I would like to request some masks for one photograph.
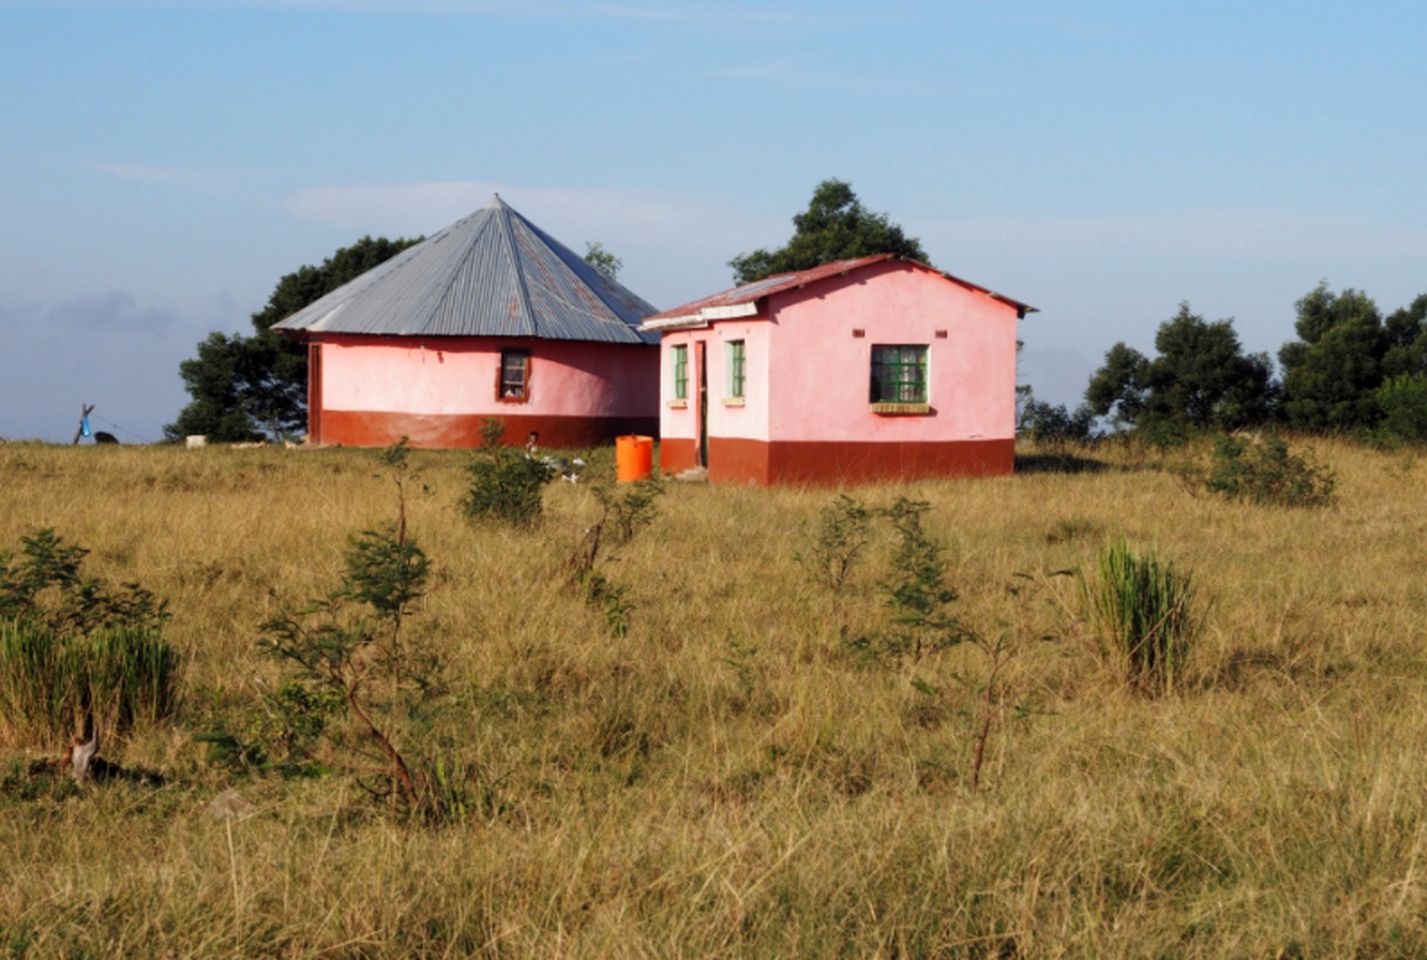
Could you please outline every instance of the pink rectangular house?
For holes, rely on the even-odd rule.
[[[661,471],[672,474],[703,466],[712,482],[830,484],[904,480],[936,476],[1008,474],[1014,465],[1016,322],[1034,308],[920,263],[886,254],[840,261],[747,284],[647,318],[641,329],[662,333],[660,380]]]

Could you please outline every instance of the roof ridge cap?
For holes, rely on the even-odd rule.
[[[883,262],[889,260],[903,260],[914,263],[920,262],[896,253],[883,252],[874,254],[866,254],[854,257],[845,257],[820,263],[813,266],[784,271],[740,284],[730,289],[734,290],[783,278],[788,278],[839,264],[846,264],[860,262],[870,265],[874,262]]]
[[[433,299],[430,309],[422,320],[428,325],[442,309],[468,260],[471,249],[486,230],[491,229],[491,218],[500,216],[502,212],[510,212],[510,207],[502,202],[493,202],[463,218],[439,233],[448,231],[460,224],[484,214],[490,215],[482,218],[480,225],[467,239],[463,255],[458,259],[446,280],[441,294]],[[535,327],[533,310],[530,305],[528,292],[508,223],[501,230],[501,225],[496,225],[506,242],[512,265],[516,273],[518,292],[529,326],[533,333]],[[498,194],[494,200],[499,201]]]
[[[511,221],[511,215],[520,216],[506,204],[497,195],[495,199],[500,203],[494,210],[499,219],[503,234],[508,246],[512,265],[515,271],[519,298],[526,317],[529,329],[528,336],[536,337],[540,335],[528,288]]]

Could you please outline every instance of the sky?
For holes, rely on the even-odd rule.
[[[1427,4],[1400,2],[1128,2],[1051,0],[581,2],[546,0],[192,0],[188,2],[0,2],[0,437],[69,441],[83,403],[122,441],[156,440],[186,401],[178,366],[210,331],[244,332],[280,277],[365,235],[427,235],[485,204],[493,192],[577,252],[596,240],[623,259],[622,283],[663,309],[731,286],[731,256],[784,242],[818,182],[847,179],[864,202],[919,238],[935,266],[1040,308],[1022,324],[1022,378],[1044,399],[1072,404],[1116,340],[1151,352],[1156,328],[1185,300],[1209,320],[1231,317],[1247,349],[1272,352],[1293,336],[1294,302],[1320,282],[1365,290],[1389,311],[1427,290]]]

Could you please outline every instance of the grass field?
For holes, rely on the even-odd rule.
[[[1190,493],[1156,458],[1107,448],[1083,452],[1075,473],[1033,455],[1018,476],[851,491],[876,506],[904,493],[932,503],[927,527],[946,544],[957,616],[988,637],[1004,633],[1013,654],[987,701],[985,656],[973,644],[875,663],[845,642],[886,623],[881,581],[891,546],[882,534],[839,598],[813,583],[793,557],[831,492],[671,485],[656,520],[606,568],[633,605],[624,637],[563,583],[562,564],[596,510],[588,485],[547,487],[545,519],[532,532],[470,525],[458,510],[466,454],[415,454],[430,491],[410,504],[411,531],[434,563],[430,586],[410,629],[441,651],[450,698],[433,733],[477,800],[463,823],[432,827],[382,810],[345,774],[299,780],[237,775],[209,763],[193,735],[249,707],[280,669],[257,649],[260,622],[336,585],[347,536],[393,516],[393,491],[370,453],[351,451],[116,449],[0,444],[0,548],[42,525],[90,548],[90,573],[140,582],[171,601],[167,635],[183,655],[179,717],[103,749],[110,760],[163,772],[164,786],[43,780],[24,768],[47,745],[8,742],[0,798],[0,952],[18,956],[981,957],[1414,957],[1427,952],[1427,468],[1411,455],[1315,441],[1316,454],[1338,472],[1338,504],[1310,511],[1244,506]],[[1098,550],[1120,534],[1195,574],[1205,620],[1179,692],[1153,699],[1134,692],[1099,649],[1073,579],[1049,572],[1092,569]],[[251,816],[215,820],[207,804],[231,787],[257,805]],[[991,720],[978,790],[970,782],[975,742],[988,710]]]

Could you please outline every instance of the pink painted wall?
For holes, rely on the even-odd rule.
[[[664,334],[661,339],[659,380],[661,404],[660,413],[660,439],[693,439],[696,435],[696,412],[697,396],[695,351],[693,345],[696,338],[707,340],[708,330],[677,331]],[[687,347],[689,379],[687,401],[675,401],[674,366],[675,345],[681,345]]]
[[[775,374],[770,380],[769,433],[774,440],[899,441],[903,442],[1014,438],[1016,309],[931,272],[902,262],[891,262],[769,298]],[[871,412],[868,397],[873,344],[927,344],[930,415],[882,415]],[[854,338],[853,329],[864,329],[866,337]]]
[[[770,345],[773,332],[763,318],[752,317],[719,322],[710,329],[671,332],[664,336],[661,350],[660,393],[664,400],[660,413],[660,437],[692,439],[696,437],[697,365],[694,343],[705,343],[709,384],[708,428],[710,436],[769,440]],[[728,379],[726,342],[742,339],[745,343],[745,398],[742,406],[724,404]],[[675,344],[686,345],[689,351],[689,396],[687,406],[682,409],[668,404],[674,395],[674,350]]]
[[[908,442],[1014,438],[1016,309],[932,272],[899,262],[891,262],[772,297],[758,317],[716,321],[709,328],[668,332],[663,337],[661,353],[661,437],[696,437],[694,341],[708,342],[710,390],[709,436],[775,441]],[[868,395],[873,344],[927,344],[930,415],[884,415],[871,413]],[[719,402],[725,380],[723,342],[740,337],[746,340],[747,398],[743,409],[727,409]],[[686,409],[671,409],[667,401],[673,397],[673,345],[690,345],[690,399]],[[865,338],[853,338],[853,329],[865,330]]]
[[[654,417],[658,406],[658,347],[521,338],[406,338],[336,335],[315,336],[322,345],[322,407],[327,410],[386,411],[428,415],[466,415],[470,414],[560,416]],[[495,395],[501,348],[518,348],[531,350],[530,397],[526,403],[498,402]]]

